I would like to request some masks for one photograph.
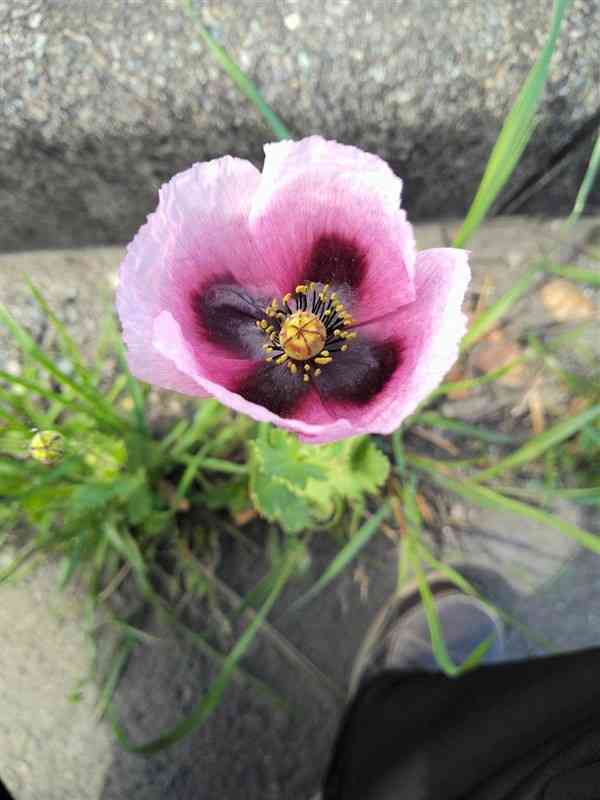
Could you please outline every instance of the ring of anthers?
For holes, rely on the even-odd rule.
[[[280,304],[274,297],[265,311],[266,318],[256,321],[256,325],[264,332],[269,341],[262,346],[266,353],[266,361],[285,366],[292,374],[302,375],[303,382],[309,382],[312,376],[320,376],[323,367],[332,362],[335,353],[347,351],[350,341],[358,335],[346,329],[355,323],[344,305],[330,288],[329,284],[318,284],[310,282],[296,287],[295,292],[284,295]]]

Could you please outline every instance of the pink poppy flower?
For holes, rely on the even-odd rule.
[[[121,267],[117,303],[132,373],[144,381],[189,395],[215,397],[231,408],[297,433],[304,442],[327,442],[366,432],[388,433],[397,428],[444,376],[455,360],[466,323],[461,306],[470,275],[465,251],[443,248],[416,253],[412,229],[399,205],[401,182],[382,159],[352,147],[312,137],[267,145],[262,174],[250,163],[230,156],[192,166],[161,187],[158,207],[131,243]]]

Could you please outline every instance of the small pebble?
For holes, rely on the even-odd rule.
[[[300,27],[302,21],[301,16],[295,12],[288,15],[284,18],[284,23],[286,28],[291,31],[294,31]]]

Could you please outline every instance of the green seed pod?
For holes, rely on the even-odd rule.
[[[64,437],[57,431],[48,430],[36,433],[31,440],[29,447],[30,456],[34,459],[45,465],[53,465],[59,462],[62,458],[64,454]]]

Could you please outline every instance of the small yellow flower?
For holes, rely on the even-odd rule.
[[[31,457],[45,465],[53,465],[59,462],[62,458],[64,454],[64,438],[59,432],[50,430],[36,432],[31,441],[29,447],[29,452]]]

